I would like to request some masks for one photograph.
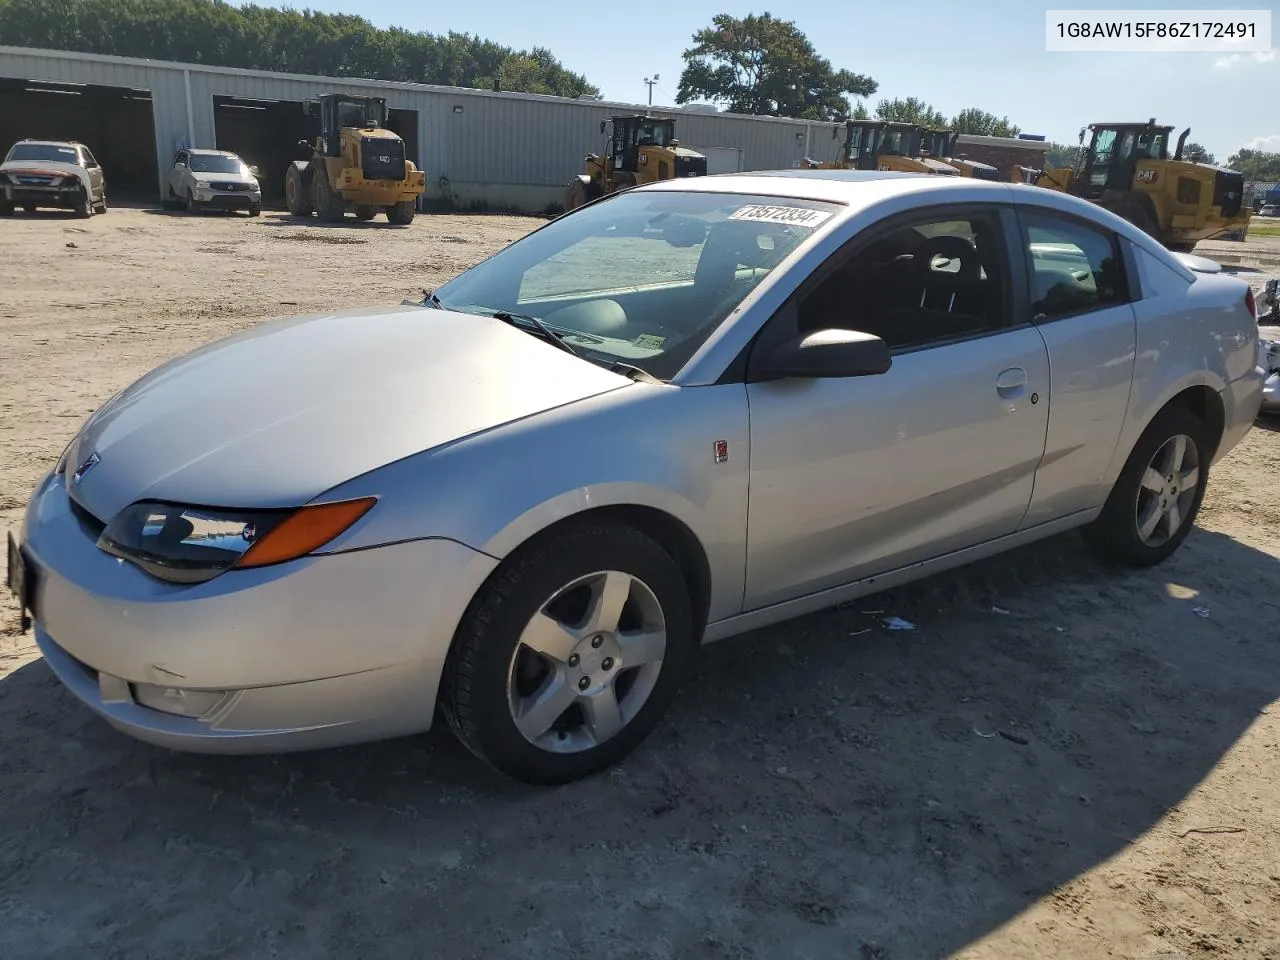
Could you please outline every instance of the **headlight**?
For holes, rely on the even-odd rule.
[[[205,582],[233,567],[242,569],[286,562],[309,554],[353,525],[376,503],[375,497],[313,505],[291,510],[227,510],[142,501],[125,508],[105,527],[96,544],[105,552],[132,562],[156,578],[170,582],[189,584]]]
[[[80,184],[80,179],[76,176],[72,175],[64,176],[61,182],[61,186],[66,187],[72,187]]]

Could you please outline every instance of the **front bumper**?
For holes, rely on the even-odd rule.
[[[82,190],[78,184],[70,187],[54,186],[4,186],[3,195],[6,201],[15,205],[34,204],[41,206],[72,207],[79,199]]]
[[[261,196],[245,192],[197,192],[197,200],[207,207],[218,209],[248,209],[261,206]]]
[[[417,170],[410,171],[404,181],[366,180],[359,168],[344,168],[339,181],[339,190],[346,202],[375,205],[389,205],[408,200],[414,200],[425,191],[425,175],[423,171]]]
[[[148,742],[193,752],[250,753],[327,747],[418,732],[431,726],[439,680],[451,638],[468,601],[497,562],[452,540],[427,539],[341,554],[314,556],[274,567],[226,573],[207,583],[189,586],[168,585],[97,549],[92,536],[71,511],[61,477],[52,476],[36,491],[21,535],[36,570],[36,639],[51,668],[73,693],[116,728]]]

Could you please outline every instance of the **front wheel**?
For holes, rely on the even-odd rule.
[[[1130,566],[1145,567],[1161,562],[1174,552],[1190,532],[1204,497],[1212,456],[1211,441],[1203,421],[1184,406],[1165,409],[1146,429],[1133,449],[1099,517],[1082,531],[1088,544],[1105,559]]]
[[[416,200],[406,200],[398,202],[386,209],[387,221],[396,225],[409,225],[414,221]]]
[[[8,217],[13,215],[15,208],[14,204],[12,202],[5,200],[0,200],[0,216]]]
[[[94,212],[94,207],[90,193],[82,186],[77,196],[74,208],[77,217],[82,218],[88,218],[92,216]]]
[[[248,216],[253,217],[258,217],[261,213],[261,204],[252,204],[247,208]]]
[[[203,208],[203,204],[198,200],[196,198],[193,192],[189,192],[187,199],[187,211],[193,214],[197,214],[201,212]]]
[[[633,528],[598,519],[565,528],[522,549],[480,591],[460,625],[446,667],[442,688],[444,715],[461,741],[476,755],[503,774],[528,783],[555,784],[580,779],[618,762],[643,741],[665,712],[692,657],[695,644],[690,598],[678,565],[656,542]]]

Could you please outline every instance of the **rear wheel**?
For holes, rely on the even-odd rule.
[[[35,204],[31,203],[26,203],[28,204],[23,204],[23,208],[24,212],[29,213],[35,213],[39,207]]]
[[[1131,453],[1099,517],[1082,531],[1088,544],[1105,559],[1135,567],[1151,566],[1164,560],[1176,550],[1191,530],[1204,496],[1212,456],[1211,441],[1204,423],[1184,405],[1165,409],[1146,429]]]
[[[373,219],[379,211],[378,207],[374,205],[366,205],[362,204],[357,206],[355,210],[356,219],[360,221],[368,221]]]
[[[414,221],[416,201],[411,199],[398,202],[387,208],[386,213],[389,222],[396,225],[409,225]]]
[[[311,177],[312,187],[312,201],[318,217],[323,222],[334,223],[343,221],[345,214],[345,203],[341,195],[333,190],[323,165],[313,164]]]
[[[444,713],[455,733],[472,752],[504,774],[529,783],[563,783],[592,774],[624,758],[650,733],[671,701],[695,649],[690,599],[678,565],[657,543],[635,529],[599,519],[567,528],[523,548],[480,592],[461,623],[447,663],[442,688]]]
[[[0,216],[12,216],[14,212],[15,208],[13,203],[6,200],[0,199]]]
[[[285,181],[285,197],[287,209],[291,215],[301,217],[310,216],[313,211],[308,189],[303,179],[301,170],[292,163],[287,169]]]

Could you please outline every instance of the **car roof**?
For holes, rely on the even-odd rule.
[[[186,148],[185,153],[197,155],[224,156],[238,158],[238,155],[232,152],[222,150],[203,148]]]
[[[75,141],[64,141],[42,140],[26,138],[18,141],[13,145],[26,144],[41,146],[68,147],[74,148],[82,146],[81,142]]]

